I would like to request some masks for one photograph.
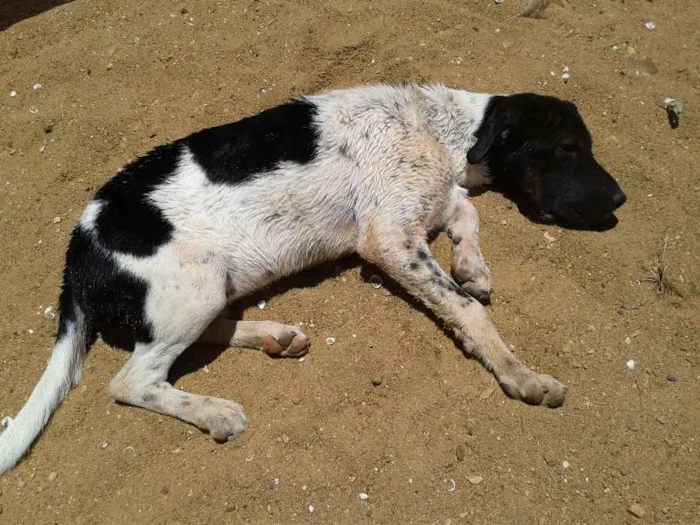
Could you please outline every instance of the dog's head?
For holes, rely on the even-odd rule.
[[[482,123],[476,133],[477,141],[468,152],[467,160],[471,164],[486,163],[494,183],[510,193],[516,201],[523,199],[527,201],[517,203],[532,206],[544,217],[553,217],[580,227],[592,227],[611,219],[615,210],[626,202],[626,196],[612,176],[593,157],[591,135],[574,104],[557,98],[533,94],[516,94],[509,96],[494,96],[488,103]]]

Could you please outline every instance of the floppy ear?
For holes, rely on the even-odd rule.
[[[477,164],[483,161],[498,136],[505,131],[505,117],[501,109],[501,99],[504,97],[494,97],[488,104],[484,114],[484,119],[475,134],[477,141],[469,150],[467,154],[467,160],[469,164]]]

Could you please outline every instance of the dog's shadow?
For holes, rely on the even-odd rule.
[[[449,337],[454,341],[457,347],[463,350],[461,343],[443,324],[437,316],[420,302],[408,293],[397,283],[384,274],[379,268],[363,260],[359,256],[353,255],[340,260],[326,263],[282,279],[262,290],[243,298],[227,308],[221,315],[233,320],[241,320],[245,310],[258,304],[262,299],[274,296],[282,296],[291,290],[303,288],[315,288],[327,279],[334,278],[346,271],[360,267],[360,277],[369,287],[370,278],[374,275],[381,275],[383,282],[382,286],[394,296],[407,302],[415,309],[427,316]],[[170,370],[168,380],[173,384],[178,380],[205,367],[217,359],[228,347],[201,343],[195,343],[178,358]]]

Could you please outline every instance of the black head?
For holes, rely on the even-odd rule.
[[[612,176],[593,157],[591,136],[575,104],[557,98],[532,94],[518,94],[509,96],[495,96],[488,103],[482,123],[476,133],[477,141],[467,154],[469,164],[486,163],[494,184],[510,194],[517,203],[534,207],[542,217],[555,217],[566,223],[582,227],[593,227],[612,219],[614,211],[626,202],[626,196]]]

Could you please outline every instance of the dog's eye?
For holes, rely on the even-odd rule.
[[[557,144],[557,148],[558,148],[563,151],[568,152],[572,152],[576,150],[576,147],[574,143],[564,142],[562,142]]]

